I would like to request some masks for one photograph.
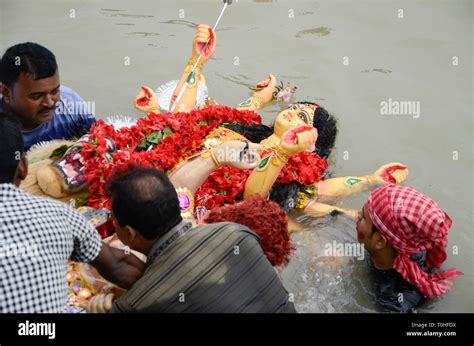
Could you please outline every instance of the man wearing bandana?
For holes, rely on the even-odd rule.
[[[448,241],[448,231],[452,224],[450,217],[430,198],[410,187],[387,184],[372,191],[367,202],[364,206],[357,222],[358,239],[365,247],[370,254],[375,271],[377,286],[377,301],[383,312],[413,312],[425,297],[432,298],[445,294],[453,285],[451,277],[463,275],[462,271],[451,269],[435,272],[447,258],[446,249]]]

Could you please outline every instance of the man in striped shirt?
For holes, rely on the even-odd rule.
[[[133,312],[160,312],[176,313],[181,312],[204,313],[286,313],[295,312],[294,306],[276,273],[260,246],[258,237],[245,226],[228,222],[204,225],[193,228],[191,223],[181,218],[178,199],[175,189],[165,174],[159,170],[138,167],[126,172],[118,173],[110,179],[107,189],[112,198],[112,206],[117,235],[125,245],[148,256],[144,275],[134,284],[132,288],[111,304],[112,295],[108,295],[109,299],[98,297],[92,311]]]

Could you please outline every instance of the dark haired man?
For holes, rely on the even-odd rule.
[[[387,184],[372,191],[359,216],[357,223],[358,240],[370,254],[373,265],[373,272],[377,285],[376,301],[383,312],[415,312],[416,307],[423,301],[424,297],[432,298],[444,295],[453,286],[452,277],[463,275],[461,271],[453,268],[435,272],[445,261],[447,257],[448,232],[452,224],[452,220],[447,213],[442,210],[434,200],[410,187]]]
[[[28,164],[23,148],[23,139],[21,134],[19,121],[13,116],[0,112],[0,267],[2,272],[0,288],[0,313],[38,313],[65,312],[68,300],[68,291],[66,277],[68,259],[80,262],[90,262],[105,278],[124,288],[130,287],[142,274],[144,264],[138,258],[102,243],[97,231],[89,224],[83,216],[64,203],[37,197],[24,192],[18,188],[21,181],[27,176]]]
[[[0,110],[16,115],[21,122],[24,141],[24,150],[28,150],[33,145],[39,142],[57,139],[68,139],[81,136],[87,132],[95,120],[90,108],[86,103],[75,91],[60,84],[58,68],[54,54],[46,48],[36,43],[27,42],[15,45],[7,49],[0,61],[0,77],[1,83]]]
[[[102,294],[94,297],[87,308],[93,312],[156,312],[179,313],[185,312],[204,313],[240,313],[253,312],[282,313],[295,312],[293,303],[259,244],[258,237],[246,227],[238,224],[227,222],[203,225],[193,228],[191,223],[181,218],[178,197],[175,189],[166,175],[160,171],[152,168],[132,167],[125,171],[116,171],[108,183],[107,190],[112,198],[112,206],[117,236],[125,245],[148,256],[144,275],[134,284],[132,288],[111,304],[112,294]]]

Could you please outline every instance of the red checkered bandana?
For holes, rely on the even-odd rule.
[[[446,248],[448,241],[448,230],[451,226],[452,222],[449,216],[443,211],[438,206],[434,201],[411,187],[399,186],[392,184],[387,184],[376,189],[370,194],[367,205],[368,212],[374,224],[380,233],[384,235],[397,252],[397,257],[394,262],[394,267],[408,282],[416,287],[426,296],[432,298],[446,293],[452,287],[452,281],[450,277],[464,275],[458,269],[450,269],[432,274],[425,273],[409,256],[426,250],[426,264],[430,269],[439,268],[446,259]]]

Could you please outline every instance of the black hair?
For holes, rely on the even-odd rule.
[[[373,223],[372,227],[372,231],[371,235],[376,234],[374,233],[379,232],[375,225]]]
[[[23,147],[24,143],[19,120],[14,116],[0,111],[0,183],[13,183],[16,170],[24,152]]]
[[[336,117],[328,113],[326,109],[312,102],[296,102],[297,104],[312,105],[316,105],[317,107],[314,112],[313,125],[318,131],[318,138],[315,144],[315,153],[324,159],[328,158],[334,146],[338,130]],[[274,184],[270,193],[270,199],[278,203],[286,211],[293,209],[301,186],[298,182],[293,182],[289,184]],[[273,128],[265,125],[246,125],[235,123],[224,124],[225,127],[242,135],[247,139],[255,143],[259,143],[273,134]]]
[[[221,124],[225,127],[231,130],[240,134],[253,143],[258,143],[265,139],[269,137],[273,134],[273,128],[262,124],[258,125],[246,125],[234,122],[232,123]]]
[[[6,86],[11,87],[18,79],[21,72],[30,75],[35,80],[51,77],[56,73],[58,68],[55,56],[50,50],[36,43],[27,42],[15,45],[7,49],[0,61],[0,81]]]
[[[316,147],[315,152],[322,158],[327,159],[329,156],[334,146],[338,131],[337,126],[337,120],[333,115],[328,113],[328,111],[324,108],[319,106],[315,109],[313,121],[313,127],[317,128],[318,134],[318,138],[316,142]],[[309,104],[316,105],[308,102],[298,102],[304,104]]]
[[[316,127],[318,131],[318,138],[315,144],[315,151],[321,158],[326,159],[328,158],[334,146],[338,131],[337,126],[337,120],[333,115],[328,113],[326,109],[312,102],[296,102],[297,104],[312,105],[318,106],[317,107],[314,112],[313,123],[313,127]],[[225,127],[242,135],[250,141],[258,143],[269,137],[273,134],[273,128],[265,125],[245,125],[237,123],[226,123],[228,124],[223,124]]]
[[[127,226],[134,227],[146,240],[154,240],[159,238],[180,222],[182,221],[179,203],[177,194],[167,175],[160,170],[152,168],[146,168],[133,164],[128,165],[128,166],[116,169],[112,173],[106,184],[106,192],[112,199],[112,208],[115,218],[122,227]]]

